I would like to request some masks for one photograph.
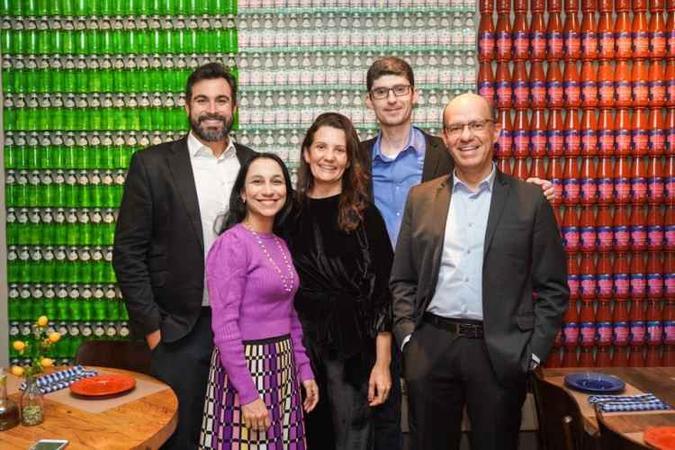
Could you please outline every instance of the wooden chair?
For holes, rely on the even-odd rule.
[[[538,425],[538,435],[540,448],[546,450],[584,450],[596,448],[596,442],[584,431],[583,418],[579,406],[574,398],[563,388],[545,380],[539,368],[531,378],[537,412]]]
[[[643,450],[649,447],[645,445],[639,444],[629,439],[620,433],[608,426],[604,419],[603,413],[598,404],[595,408],[596,417],[600,433],[599,436],[600,448],[603,450]]]
[[[141,341],[120,341],[90,340],[82,343],[78,349],[75,361],[77,364],[107,367],[129,370],[146,374],[151,375],[150,371],[151,353],[146,343]]]

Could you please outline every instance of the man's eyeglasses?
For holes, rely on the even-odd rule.
[[[410,85],[396,85],[390,88],[382,87],[375,88],[370,90],[371,98],[380,100],[388,97],[389,92],[393,92],[396,97],[400,97],[408,94],[412,86]]]
[[[471,121],[467,123],[458,123],[443,127],[448,135],[455,137],[460,135],[467,126],[472,133],[478,133],[486,130],[489,123],[494,123],[494,120],[490,119],[486,119],[480,120]]]

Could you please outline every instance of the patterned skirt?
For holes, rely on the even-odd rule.
[[[230,384],[221,363],[218,349],[215,347],[212,355],[200,439],[200,449],[267,450],[306,450],[301,394],[296,372],[292,342],[289,335],[284,336],[254,341],[244,341],[244,350],[248,368],[257,387],[259,393],[270,413],[271,425],[266,431],[250,431],[244,424],[238,392]]]

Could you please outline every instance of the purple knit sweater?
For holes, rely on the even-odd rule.
[[[291,265],[293,279],[291,292],[285,291],[279,274],[263,252],[254,235],[239,223],[225,232],[215,241],[209,252],[206,266],[207,282],[212,310],[212,327],[214,334],[214,342],[220,351],[221,361],[231,383],[237,391],[242,405],[256,400],[259,395],[246,363],[242,341],[262,339],[290,334],[293,344],[297,374],[300,382],[314,378],[302,340],[302,329],[293,305],[293,299],[299,283],[287,246],[283,240],[271,234],[258,234],[265,248],[283,274],[288,278],[288,270],[275,239],[279,241]]]

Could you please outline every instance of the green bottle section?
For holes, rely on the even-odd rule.
[[[230,67],[236,77],[237,30],[235,24],[236,0],[0,0],[0,48],[2,73],[7,255],[8,311],[11,341],[31,333],[30,325],[40,314],[50,318],[50,326],[64,337],[50,349],[50,356],[58,363],[70,362],[83,339],[126,339],[129,333],[127,312],[111,264],[116,216],[131,155],[141,148],[183,136],[188,128],[184,107],[184,89],[187,76],[203,62],[218,60]],[[10,346],[10,358],[14,363],[31,355],[19,356]]]

